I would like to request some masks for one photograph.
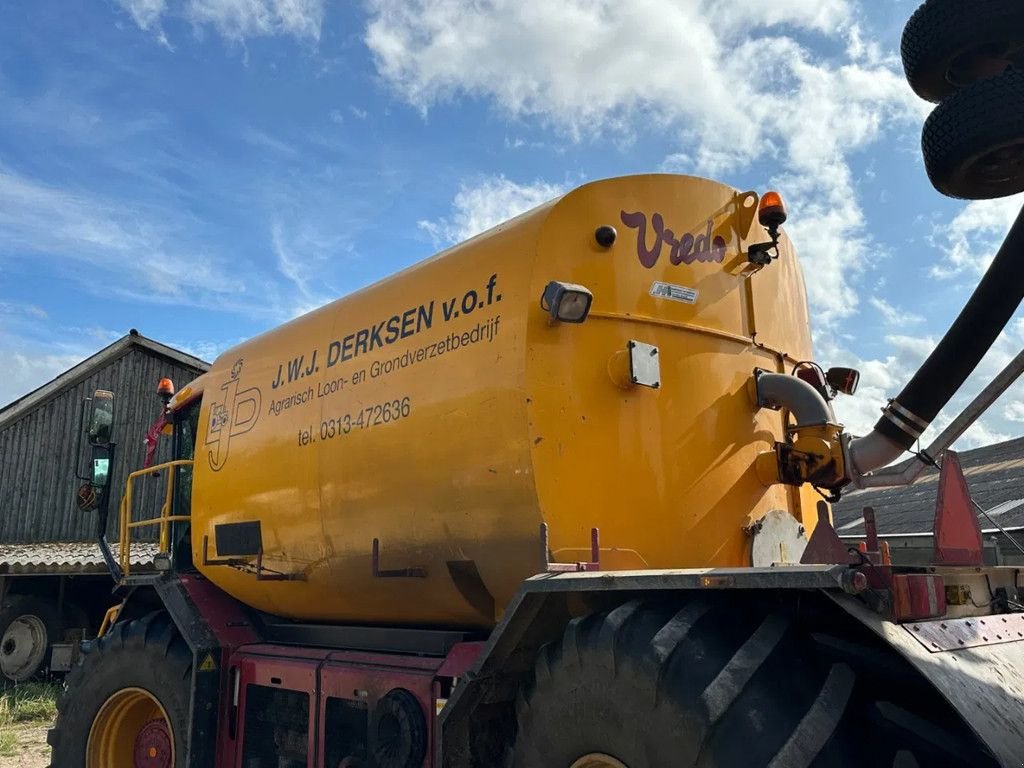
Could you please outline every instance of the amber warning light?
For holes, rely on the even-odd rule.
[[[175,393],[175,388],[172,380],[168,378],[163,378],[158,382],[157,393],[164,402],[168,402]]]
[[[787,219],[787,214],[784,202],[780,194],[774,191],[768,191],[760,199],[758,216],[760,224],[771,232],[783,224]]]
[[[758,208],[758,221],[767,231],[771,241],[763,243],[756,243],[749,246],[747,257],[751,263],[760,267],[768,266],[774,258],[779,257],[779,228],[788,218],[784,202],[781,195],[774,191],[769,191],[760,197]]]

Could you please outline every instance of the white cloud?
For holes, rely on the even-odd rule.
[[[319,40],[325,9],[325,0],[184,0],[172,4],[165,0],[118,0],[119,4],[126,10],[141,29],[158,32],[158,39],[167,44],[160,26],[161,19],[168,15],[178,16],[198,27],[211,26],[225,39],[238,42],[255,37],[281,35],[315,41]]]
[[[365,120],[368,116],[368,112],[353,105],[350,105],[349,108],[350,113],[355,117],[360,120]]]
[[[5,344],[0,344],[0,353],[4,360],[4,376],[0,378],[0,407],[35,389],[84,359],[88,354],[34,354],[27,350],[18,350],[4,349]]]
[[[148,31],[158,26],[161,17],[166,10],[166,0],[118,0],[119,4],[128,12],[139,27]]]
[[[295,295],[282,301],[280,312],[287,320],[306,313],[337,298],[341,293],[326,282],[324,276],[330,274],[339,261],[358,259],[353,243],[341,233],[321,230],[315,222],[296,213],[281,211],[272,216],[270,228],[270,245],[276,261],[277,272],[288,280],[295,289]]]
[[[901,310],[878,296],[870,298],[869,303],[878,311],[885,323],[891,326],[902,326],[921,323],[924,319],[921,315]]]
[[[1024,423],[1024,402],[1018,400],[1007,404],[1003,410],[1003,417],[1009,421],[1019,423]]]
[[[186,17],[195,24],[211,24],[224,38],[241,41],[247,38],[281,34],[318,41],[324,14],[324,0],[189,0],[186,11]]]
[[[36,305],[13,302],[0,301],[0,316],[5,316],[18,318],[21,317],[32,319],[46,319],[48,315],[45,310]]]
[[[286,155],[295,155],[299,153],[296,148],[286,142],[272,136],[264,131],[249,127],[242,132],[242,139],[249,145],[257,148],[268,149]]]
[[[0,262],[23,258],[49,258],[75,268],[84,288],[92,293],[114,293],[148,301],[186,303],[200,303],[212,294],[224,297],[244,290],[244,284],[222,272],[208,254],[196,251],[189,253],[182,245],[185,225],[169,212],[105,198],[87,191],[50,186],[0,169],[0,237],[6,254]]]
[[[948,254],[943,261],[935,264],[930,271],[932,276],[938,278],[948,278],[965,274],[972,277],[982,274],[993,259],[1004,237],[1024,204],[1024,194],[996,200],[974,201],[966,204],[962,211],[948,223],[935,227],[932,237],[933,244]]]
[[[680,148],[665,158],[664,169],[719,175],[771,158],[785,171],[772,180],[787,192],[793,213],[788,229],[801,244],[805,267],[817,277],[808,286],[817,322],[826,325],[856,312],[858,293],[851,287],[874,254],[849,167],[849,156],[876,141],[891,126],[921,117],[923,107],[904,82],[895,57],[868,43],[852,21],[856,5],[850,0],[788,0],[776,3],[730,4],[701,0],[637,0],[628,4],[602,0],[460,2],[456,0],[369,0],[372,17],[365,36],[381,74],[403,98],[422,110],[463,95],[487,98],[514,117],[537,117],[574,138],[613,133],[627,138],[641,126],[676,133]],[[821,35],[819,54],[787,35],[796,33]]]
[[[6,315],[18,318],[16,333],[8,322],[0,323],[0,359],[4,360],[4,375],[0,379],[0,407],[37,388],[121,336],[123,334],[104,328],[55,326],[41,309],[32,305],[6,304],[0,306],[0,320]],[[3,307],[14,308],[14,312],[8,314]],[[20,309],[39,310],[25,313]]]
[[[500,176],[485,179],[474,185],[463,183],[453,201],[451,216],[437,221],[419,221],[419,227],[428,233],[437,246],[463,241],[492,227],[560,196],[565,190],[565,186],[539,181],[524,186]]]

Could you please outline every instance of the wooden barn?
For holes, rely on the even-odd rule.
[[[133,331],[39,388],[0,409],[0,544],[39,544],[49,542],[83,542],[95,540],[95,515],[78,511],[74,493],[81,482],[75,478],[87,470],[88,452],[83,440],[84,400],[99,388],[115,391],[115,462],[112,474],[113,508],[107,538],[117,541],[116,505],[128,473],[143,466],[146,432],[160,414],[161,404],[155,392],[160,378],[168,377],[181,387],[209,368],[207,363],[193,356],[147,338]],[[158,495],[163,493],[163,483],[142,483],[139,506],[159,508]]]
[[[107,530],[108,539],[116,543],[119,531],[117,509],[127,474],[143,466],[146,450],[144,436],[160,414],[161,404],[155,390],[160,379],[167,377],[181,387],[209,368],[205,361],[132,332],[39,388],[0,409],[0,683],[24,681],[44,672],[57,673],[71,669],[81,639],[93,636],[114,599],[111,593],[112,581],[96,540],[96,513],[78,511],[75,496],[91,454],[84,438],[85,399],[98,389],[113,390],[115,415],[113,438],[116,448],[111,479],[111,513]],[[163,499],[166,477],[147,477],[135,485],[137,518],[154,517]],[[152,568],[153,543],[133,547],[132,562],[140,568]],[[139,539],[153,539],[157,531],[151,528]],[[167,447],[156,455],[167,456]]]

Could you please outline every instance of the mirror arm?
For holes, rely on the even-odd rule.
[[[98,545],[105,563],[114,581],[120,583],[123,577],[123,573],[112,552],[106,537],[109,514],[110,488],[112,484],[112,475],[116,444],[110,443],[108,447],[109,453],[109,472],[107,482],[102,489],[96,511],[96,536]]]
[[[75,461],[75,474],[77,479],[91,483],[93,479],[92,476],[86,476],[81,473],[81,457],[83,442],[81,438],[78,438]],[[83,398],[82,408],[83,424],[88,425],[89,421],[88,412],[89,414],[89,403],[91,403],[93,398]]]

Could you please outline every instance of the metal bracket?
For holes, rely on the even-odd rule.
[[[228,566],[244,572],[254,572],[257,581],[305,581],[308,577],[303,573],[282,573],[263,567],[263,549],[259,549],[255,556],[255,562],[242,558],[232,558],[212,559],[208,558],[208,547],[209,543],[208,536],[204,535],[202,549],[202,563],[203,567],[216,566]]]
[[[375,578],[427,578],[427,572],[426,568],[422,566],[418,566],[401,569],[382,570],[380,566],[380,544],[379,539],[374,538],[372,544],[372,576]]]
[[[904,626],[905,630],[932,653],[978,647],[1010,642],[1019,642],[1024,636],[1024,614],[987,615],[985,616],[922,622]]]
[[[550,554],[549,541],[549,528],[546,522],[540,524],[540,540],[542,572],[552,573],[573,572],[600,571],[600,539],[599,528],[591,528],[591,562],[557,563],[549,561]]]
[[[819,501],[817,505],[818,521],[800,560],[801,564],[857,564],[859,559],[848,552],[848,545],[840,539],[831,523],[828,505],[823,501]]]
[[[939,476],[936,509],[933,527],[934,551],[933,563],[937,565],[979,567],[984,565],[982,534],[957,454],[947,449],[944,455]]]

